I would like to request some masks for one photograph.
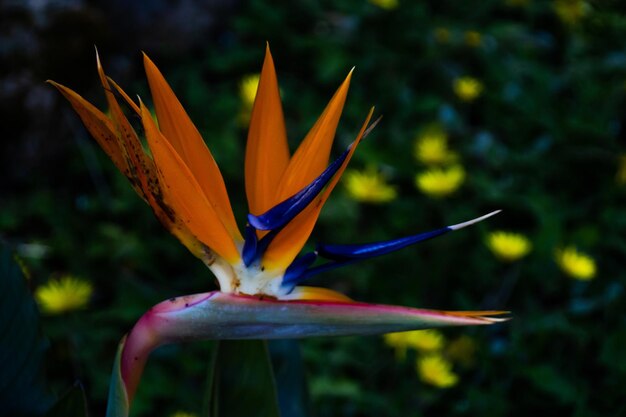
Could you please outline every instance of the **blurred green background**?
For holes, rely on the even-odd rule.
[[[498,326],[445,330],[446,352],[459,382],[446,389],[425,382],[415,367],[417,353],[411,349],[403,360],[379,337],[311,339],[300,342],[315,416],[524,416],[533,415],[602,417],[625,415],[626,284],[626,169],[625,165],[626,21],[622,2],[570,0],[407,1],[370,2],[363,0],[278,2],[174,0],[167,1],[9,0],[0,4],[0,174],[0,239],[17,253],[28,272],[32,292],[67,274],[92,284],[93,293],[85,309],[41,316],[42,329],[47,341],[45,375],[53,393],[61,394],[77,379],[85,386],[92,416],[102,415],[116,343],[148,307],[168,297],[216,289],[212,274],[165,231],[87,133],[67,102],[44,80],[58,80],[104,109],[104,98],[97,78],[93,45],[97,45],[107,73],[128,91],[150,102],[139,51],[146,51],[161,69],[206,140],[220,166],[241,226],[246,212],[243,183],[246,105],[240,91],[243,78],[260,71],[266,41],[270,42],[281,87],[288,132],[294,150],[350,69],[357,67],[336,139],[334,155],[351,141],[372,104],[384,119],[353,157],[352,169],[376,168],[396,190],[396,198],[378,205],[357,200],[346,185],[338,187],[324,210],[310,242],[353,243],[388,239],[463,221],[495,209],[505,212],[478,226],[312,279],[311,284],[333,288],[362,301],[451,310],[504,309],[513,311],[514,320]],[[135,403],[135,416],[169,415],[179,410],[199,414],[211,343],[164,347],[151,356]],[[450,195],[435,197],[415,187],[415,176],[429,168],[415,157],[416,142],[432,125],[442,132],[465,173],[463,184]],[[502,262],[485,244],[490,232],[500,229],[521,233],[531,241],[532,251],[516,262]],[[554,260],[556,251],[573,245],[595,261],[596,273],[589,279],[575,279]],[[480,87],[476,97],[465,97],[453,88],[460,77],[473,77]],[[449,347],[461,337],[472,342],[459,354]]]

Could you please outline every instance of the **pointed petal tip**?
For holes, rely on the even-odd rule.
[[[365,139],[373,130],[379,123],[382,119],[383,117],[381,114],[375,121],[370,124],[364,132],[361,139]],[[375,106],[372,106],[369,113],[370,117],[372,116],[375,110]]]
[[[257,216],[250,213],[247,216],[248,223],[254,228],[257,230],[271,230],[271,227],[267,223],[262,220],[265,219],[261,216],[263,215]]]
[[[503,210],[496,210],[487,214],[471,220],[453,225],[448,226],[449,230],[455,231],[477,223],[487,219],[501,212]]]
[[[71,103],[78,99],[84,101],[75,91],[68,87],[53,80],[47,79],[46,83],[50,84],[55,87],[58,91],[68,99]],[[90,105],[89,103],[85,102],[85,105]]]
[[[96,58],[97,68],[100,69],[101,67],[101,61],[99,55],[98,49],[96,45],[94,43],[94,47]]]
[[[504,322],[511,320],[513,317],[510,316],[511,312],[509,311],[468,311],[466,312],[453,312],[453,314],[461,316],[465,316],[483,320],[486,322],[483,324],[492,324]],[[498,317],[500,316],[507,316],[505,317]]]
[[[153,61],[150,59],[146,52],[142,50],[141,52],[144,65],[144,67],[149,64],[150,64],[154,65]]]
[[[356,67],[352,67],[352,68],[349,72],[344,81],[343,84],[349,84],[351,80],[353,73]]]

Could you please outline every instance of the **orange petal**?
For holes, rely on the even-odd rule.
[[[324,111],[298,148],[294,154],[283,176],[279,189],[277,203],[295,194],[321,174],[328,164],[330,152],[338,123],[342,112],[351,79],[352,72],[351,70],[345,80],[336,92]]]
[[[147,108],[141,103],[142,120],[149,146],[155,159],[159,181],[167,199],[174,210],[176,215],[181,217],[188,228],[197,238],[229,262],[234,264],[241,258],[232,237],[220,219],[210,202],[206,199],[202,190],[196,179],[188,167],[172,146],[157,128]]]
[[[242,238],[236,224],[222,175],[214,159],[200,134],[185,111],[168,84],[153,62],[144,53],[144,64],[159,123],[159,127],[165,138],[180,157],[192,175],[197,181],[206,199],[211,205],[228,231],[234,239],[241,240]]]
[[[316,287],[302,286],[298,286],[289,294],[280,298],[282,300],[298,300],[302,301],[306,300],[313,301],[326,301],[349,302],[353,302],[352,299],[341,293],[329,289]]]
[[[126,102],[139,117],[141,113],[141,111],[139,107],[128,95],[114,80],[107,76],[107,81],[113,86]]]
[[[263,257],[263,266],[269,271],[286,269],[301,250],[311,233],[321,210],[348,164],[356,148],[361,140],[374,111],[373,107],[369,113],[346,158],[337,172],[324,191],[305,209],[289,223],[278,234],[270,244]]]
[[[279,202],[276,194],[282,176],[289,162],[289,151],[280,96],[273,59],[268,44],[257,92],[252,112],[246,148],[245,167],[245,184],[250,213],[257,215],[266,211]]]
[[[137,115],[141,117],[141,110],[115,81],[105,75],[98,56],[97,57],[98,70],[102,84],[106,92],[113,119],[120,127],[120,142],[125,152],[125,157],[131,162],[138,177],[143,195],[161,224],[171,233],[194,255],[208,264],[212,262],[214,254],[191,233],[181,218],[176,216],[170,204],[166,201],[158,179],[155,166],[151,156],[146,153],[134,130],[121,110],[115,97],[109,89],[112,85]]]
[[[124,157],[122,149],[119,144],[115,125],[108,119],[106,115],[69,88],[48,79],[48,82],[58,89],[70,103],[78,115],[89,132],[94,138],[120,171],[126,176],[130,178],[132,175],[129,165]]]

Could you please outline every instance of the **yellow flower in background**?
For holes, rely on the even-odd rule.
[[[467,102],[473,101],[481,95],[484,89],[483,85],[480,81],[475,78],[467,76],[456,78],[453,82],[453,88],[454,92],[460,100]]]
[[[397,332],[393,333],[388,333],[383,335],[383,339],[386,344],[391,347],[394,348],[397,360],[404,360],[406,357],[406,353],[408,349],[408,346],[406,334],[408,332]]]
[[[416,179],[416,185],[420,191],[432,197],[438,198],[447,196],[456,191],[461,186],[465,179],[465,172],[462,166],[459,165],[455,165],[448,168],[432,168],[417,174]]]
[[[253,74],[245,77],[240,81],[239,87],[240,97],[245,106],[251,109],[254,103],[260,78],[260,74]]]
[[[591,12],[590,4],[583,0],[555,0],[553,4],[555,12],[562,22],[568,25],[576,25]]]
[[[186,412],[182,411],[178,411],[174,413],[169,417],[196,417],[196,414]]]
[[[58,314],[73,310],[81,309],[86,307],[92,294],[93,290],[92,284],[88,282],[68,275],[57,279],[51,279],[45,285],[39,286],[35,292],[35,298],[43,312],[50,314]]]
[[[469,30],[471,31],[466,31],[464,35],[464,41],[466,45],[475,48],[481,46],[482,42],[482,36],[479,32],[474,30]]]
[[[434,351],[442,349],[445,342],[444,336],[438,330],[421,330],[406,332],[408,346],[420,351],[427,352]]]
[[[386,344],[391,347],[395,348],[398,359],[405,359],[407,349],[409,348],[424,352],[431,352],[443,349],[445,338],[439,331],[433,330],[417,330],[415,331],[401,332],[385,334],[383,337]]]
[[[433,35],[435,39],[438,43],[445,43],[449,42],[451,37],[451,33],[449,29],[444,27],[438,27],[433,30]]]
[[[486,243],[491,252],[498,258],[503,261],[511,262],[520,259],[528,254],[532,250],[532,245],[528,238],[523,235],[515,233],[503,231],[493,231],[487,236]]]
[[[466,367],[473,365],[477,349],[477,345],[473,338],[467,335],[463,335],[450,342],[446,350],[446,356],[453,361],[457,362]]]
[[[397,8],[399,4],[397,0],[369,0],[370,3],[382,9],[389,10],[391,10]]]
[[[436,125],[424,129],[418,136],[415,143],[414,152],[416,159],[420,162],[427,165],[436,165],[450,163],[455,161],[459,156],[448,148],[448,138],[447,134],[441,126]]]
[[[616,175],[616,180],[618,184],[625,185],[626,183],[626,154],[621,154],[618,158],[618,169]]]
[[[430,353],[438,351],[442,349],[445,343],[445,338],[441,333],[435,330],[418,330],[414,331],[390,333],[383,335],[384,343],[395,349],[395,355],[397,360],[401,361],[405,360],[408,349],[413,349],[421,352]]]
[[[397,194],[395,188],[387,184],[385,176],[374,166],[370,166],[365,170],[360,171],[356,170],[349,170],[344,173],[344,183],[349,194],[352,198],[358,201],[372,203],[383,203],[388,202],[396,198]]]
[[[556,251],[556,261],[562,271],[574,279],[586,281],[595,277],[596,271],[596,264],[594,259],[588,255],[578,251],[573,245]]]
[[[452,370],[452,364],[441,355],[439,354],[428,354],[417,359],[417,370],[421,380],[424,382],[439,388],[448,388],[454,386],[458,381],[458,377]]]
[[[239,88],[239,93],[242,104],[238,117],[239,123],[243,126],[247,125],[250,120],[252,110],[255,100],[260,79],[260,74],[253,74],[245,77],[240,81]]]

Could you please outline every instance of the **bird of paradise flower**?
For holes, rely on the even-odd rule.
[[[360,303],[332,290],[300,285],[315,274],[377,256],[471,225],[496,213],[424,233],[383,242],[351,245],[337,244],[319,244],[314,251],[298,256],[310,235],[321,210],[340,178],[358,145],[378,122],[370,123],[374,108],[370,110],[354,141],[332,163],[328,163],[335,133],[348,91],[352,70],[338,89],[317,121],[293,154],[289,151],[280,95],[273,61],[268,45],[250,121],[245,159],[245,189],[250,212],[243,235],[237,226],[223,178],[210,150],[155,64],[144,53],[144,65],[158,120],[158,127],[144,102],[135,103],[113,80],[106,76],[98,57],[97,68],[109,108],[108,114],[103,113],[66,86],[50,81],[68,100],[88,130],[164,226],[214,273],[219,283],[219,291],[177,297],[159,303],[144,314],[120,344],[113,372],[107,415],[127,415],[148,355],[157,347],[167,343],[203,339],[260,339],[339,335],[363,335],[456,325],[487,325],[503,320],[499,311],[452,312]],[[117,97],[121,97],[141,120],[150,152],[144,150],[138,135],[124,114]]]

